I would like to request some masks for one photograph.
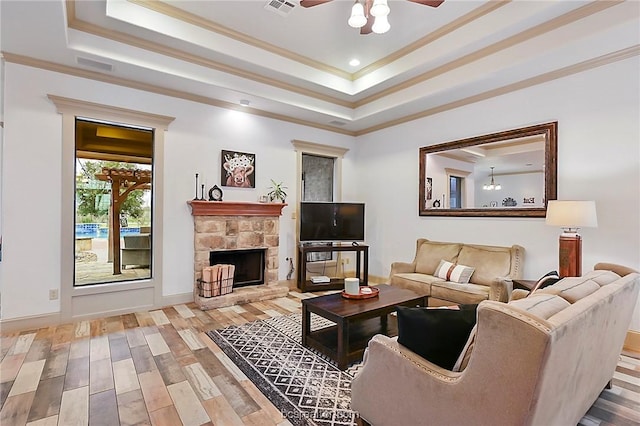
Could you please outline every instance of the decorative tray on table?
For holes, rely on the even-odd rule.
[[[342,292],[342,297],[349,299],[365,299],[370,298],[377,297],[379,293],[379,289],[374,287],[362,286],[358,295],[347,294],[344,289]]]

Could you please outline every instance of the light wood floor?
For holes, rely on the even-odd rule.
[[[96,425],[256,425],[290,425],[282,415],[232,363],[204,332],[211,329],[300,311],[300,299],[318,294],[292,292],[283,298],[203,312],[193,304],[172,306],[159,310],[117,316],[34,330],[2,335],[0,373],[0,422],[1,426]],[[635,424],[629,419],[640,419],[639,392],[640,362],[633,362],[614,380],[614,391],[602,404],[596,403],[590,412],[595,424]]]

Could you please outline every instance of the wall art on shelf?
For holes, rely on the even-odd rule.
[[[502,206],[507,207],[513,207],[517,206],[517,204],[516,200],[511,197],[508,197],[504,199],[502,203]]]
[[[243,188],[255,188],[255,154],[246,153],[234,151],[222,150],[221,159],[221,181],[223,186]]]
[[[432,179],[431,177],[427,177],[426,179],[425,186],[425,199],[427,200],[431,200],[432,198]]]

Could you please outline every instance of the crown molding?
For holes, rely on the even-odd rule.
[[[487,3],[434,31],[401,49],[359,70],[352,75],[352,80],[356,80],[369,74],[424,47],[466,25],[510,3],[513,0],[501,0]]]
[[[450,110],[526,88],[541,84],[588,70],[620,61],[636,56],[640,56],[640,45],[636,45],[631,47],[624,49],[605,55],[552,71],[481,93],[451,102],[394,120],[389,121],[364,129],[355,132],[355,136],[359,136],[402,124]]]
[[[177,49],[161,45],[157,43],[120,32],[107,29],[79,19],[75,15],[75,0],[67,0],[67,24],[68,28],[142,49],[208,68],[267,85],[344,107],[353,108],[355,103],[307,89],[253,72],[248,71],[181,51]]]
[[[613,0],[611,1],[595,1],[558,17],[488,46],[432,69],[424,73],[383,90],[375,93],[356,102],[354,107],[359,107],[406,89],[418,84],[449,72],[497,53],[511,47],[587,17],[619,4],[625,0]]]
[[[158,0],[126,0],[129,2],[167,16],[202,28],[208,31],[214,32],[230,38],[300,63],[351,81],[354,77],[351,73],[304,56],[274,45],[203,18]]]
[[[333,132],[350,136],[355,136],[355,132],[292,117],[282,114],[273,113],[255,108],[245,107],[229,102],[177,90],[165,88],[158,86],[86,70],[6,52],[2,52],[7,62],[18,64],[93,80],[172,97],[226,109],[238,111],[263,117]]]
[[[450,110],[526,88],[634,57],[640,55],[640,44],[618,51],[517,82],[458,100],[403,117],[385,122],[356,131],[350,131],[278,114],[249,107],[244,107],[228,102],[189,93],[107,75],[5,52],[1,52],[7,62],[28,66],[109,83],[213,106],[292,123],[355,137],[364,135]]]
[[[451,70],[466,63],[456,64],[455,61],[440,68],[435,73],[429,72],[358,101],[348,101],[276,79],[204,58],[200,56],[183,52],[178,49],[167,47],[154,42],[109,29],[78,19],[75,10],[76,0],[66,0],[67,27],[73,29],[191,63],[285,90],[344,107],[354,109]],[[139,0],[126,0],[132,3],[156,12],[208,30],[284,57],[351,81],[361,78],[389,64],[482,17],[510,3],[513,0],[502,0],[486,4],[457,19],[411,44],[364,68],[353,74],[342,72],[338,75],[333,71],[337,69],[253,38],[159,1]],[[308,63],[307,60],[315,62],[315,64]]]

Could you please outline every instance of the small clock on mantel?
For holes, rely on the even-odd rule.
[[[209,201],[222,201],[223,196],[223,192],[219,186],[215,185],[209,190]]]

